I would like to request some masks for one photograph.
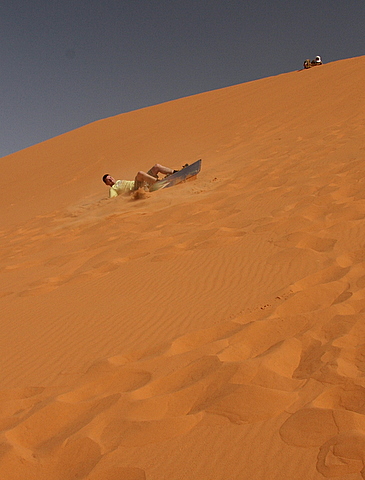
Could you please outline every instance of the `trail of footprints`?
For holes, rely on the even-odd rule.
[[[66,468],[83,478],[93,479],[112,451],[121,446],[139,447],[151,443],[160,442],[187,434],[209,414],[220,416],[238,425],[265,421],[287,412],[287,418],[279,429],[282,441],[295,447],[305,448],[309,446],[318,448],[317,470],[328,478],[360,471],[365,478],[363,470],[365,459],[365,384],[363,380],[365,371],[365,328],[363,324],[365,263],[359,254],[350,266],[333,265],[292,285],[290,291],[280,293],[265,305],[208,329],[189,333],[173,341],[169,347],[145,353],[116,356],[96,363],[72,386],[49,389],[31,388],[2,392],[0,397],[2,416],[0,423],[3,432],[1,464],[8,466],[20,458],[25,470],[52,475]],[[144,471],[135,468],[131,478],[143,478]],[[77,446],[78,460],[72,453]],[[83,471],[78,470],[84,457]]]

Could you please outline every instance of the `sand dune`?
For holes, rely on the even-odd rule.
[[[237,480],[268,479],[319,480],[324,478],[365,479],[365,247],[365,97],[364,92],[365,56],[206,93],[99,121],[2,159],[1,243],[0,480]],[[129,178],[159,162],[175,168],[202,157],[203,169],[195,181],[146,195],[142,200],[124,196],[109,200],[100,176],[107,172],[119,178]]]

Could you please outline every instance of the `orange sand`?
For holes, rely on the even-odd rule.
[[[325,478],[360,480],[365,477],[365,98],[364,90],[365,56],[218,90],[99,121],[2,159],[1,243],[0,418],[0,480],[319,480]],[[175,168],[202,157],[203,169],[195,181],[154,193],[139,201],[124,196],[110,201],[100,177],[105,173],[127,179],[159,162]]]

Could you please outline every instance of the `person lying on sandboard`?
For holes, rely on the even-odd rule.
[[[125,195],[137,190],[147,184],[149,188],[152,185],[158,180],[158,174],[161,173],[165,175],[170,175],[174,173],[178,172],[178,170],[174,170],[168,167],[163,166],[159,164],[155,164],[148,172],[139,171],[136,176],[134,180],[116,180],[109,174],[103,175],[102,179],[105,184],[110,187],[109,192],[109,198],[115,197],[119,195]]]

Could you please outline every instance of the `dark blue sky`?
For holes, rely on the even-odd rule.
[[[1,89],[0,132],[0,157],[103,118],[182,97],[299,69],[305,58],[313,58],[319,53],[325,62],[365,55],[365,0],[167,0],[2,0],[0,7],[0,85]]]

